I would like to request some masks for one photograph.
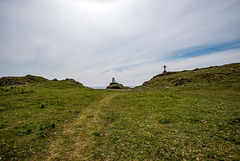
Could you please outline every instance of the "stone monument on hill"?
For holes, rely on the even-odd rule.
[[[163,73],[166,73],[167,72],[166,69],[167,66],[165,65],[163,67],[164,69]]]

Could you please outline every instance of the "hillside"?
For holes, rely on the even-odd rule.
[[[68,79],[68,78],[64,80],[56,80],[58,79],[49,80],[45,78],[38,76],[27,75],[23,77],[1,77],[0,80],[0,86],[4,86],[19,85],[24,85],[41,86],[47,87],[50,86],[54,87],[58,86],[65,87],[65,86],[72,87],[85,87],[80,83],[78,82],[73,79]]]
[[[44,155],[48,150],[49,142],[54,140],[56,135],[61,134],[63,127],[77,118],[81,111],[92,103],[101,99],[106,95],[105,92],[100,90],[93,92],[93,90],[85,87],[80,83],[72,79],[59,80],[49,80],[39,76],[28,75],[23,77],[4,77],[0,78],[0,160],[24,160],[24,158],[37,155],[38,159],[35,160],[41,160],[39,155]],[[33,160],[35,159],[28,159]]]
[[[42,77],[28,75],[24,77],[4,77],[0,79],[0,160],[94,160],[209,160],[240,160],[240,111],[239,64],[230,64],[225,66],[197,69],[192,71],[170,72],[158,75],[134,90],[98,90],[85,87],[72,79],[61,80],[48,80]]]
[[[151,89],[149,90],[158,89],[168,88],[179,87],[186,87],[184,86],[191,87],[224,87],[239,86],[240,84],[240,63],[233,63],[235,64],[230,64],[221,66],[217,66],[199,69],[197,68],[193,70],[188,70],[176,72],[168,72],[159,74],[155,76],[150,80],[145,82],[140,86],[136,87],[136,89],[146,89],[144,90]]]

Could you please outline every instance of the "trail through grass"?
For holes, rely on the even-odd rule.
[[[26,93],[19,93],[15,91],[4,92],[9,88],[7,86],[0,94],[3,99],[0,101],[1,111],[1,156],[3,160],[114,160],[240,160],[240,94],[238,88],[213,88],[205,89],[201,88],[197,89],[185,88],[166,89],[161,91],[115,91],[84,89],[57,89],[51,88],[47,89],[31,88],[34,92]],[[23,90],[31,90],[26,87]],[[41,108],[43,102],[45,107]]]
[[[33,156],[37,160],[42,160],[49,156],[50,154],[48,150],[50,145],[57,137],[62,135],[63,128],[75,121],[82,112],[92,103],[100,100],[112,92],[100,90],[93,90],[88,88],[65,86],[63,86],[63,81],[59,86],[56,81],[56,86],[54,85],[48,86],[39,84],[39,86],[30,84],[22,85],[0,87],[0,159],[5,160],[22,160]]]
[[[41,77],[30,76],[15,78],[0,78],[0,116],[0,160],[240,160],[240,71],[239,64],[231,65],[186,71],[161,74],[133,90],[96,90],[85,87],[81,84],[71,79],[50,81]]]
[[[47,160],[57,159],[55,158],[60,158],[64,160],[89,160],[93,158],[93,154],[92,151],[96,148],[96,144],[95,137],[98,136],[100,137],[104,135],[104,133],[101,126],[103,121],[99,116],[101,115],[102,109],[103,108],[107,106],[112,99],[113,98],[121,94],[119,93],[112,93],[104,98],[89,105],[79,116],[75,121],[68,125],[63,128],[63,133],[61,136],[57,137],[55,141],[51,143],[50,149],[49,150],[51,154],[49,159]]]

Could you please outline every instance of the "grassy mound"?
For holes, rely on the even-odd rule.
[[[85,87],[80,83],[78,82],[73,79],[68,79],[58,81],[57,79],[51,80],[49,80],[45,78],[38,76],[27,75],[23,77],[4,77],[0,78],[0,86],[20,85],[23,84],[24,84],[36,86],[59,86],[66,87],[64,86],[81,87]]]
[[[186,86],[191,87],[214,87],[239,86],[240,80],[240,63],[234,63],[236,64],[231,64],[227,65],[211,67],[199,69],[181,71],[179,72],[168,72],[156,75],[152,79],[148,81],[143,83],[144,84],[135,88],[139,89],[146,89],[144,90],[151,89],[157,89],[173,87],[177,86],[180,87]]]
[[[105,88],[108,89],[130,89],[130,87],[123,86],[122,84],[118,83],[109,83],[111,84],[107,87]]]
[[[28,158],[27,160],[40,160],[44,156],[48,156],[50,143],[55,140],[57,136],[61,134],[65,126],[73,122],[83,110],[93,102],[97,101],[106,95],[105,91],[99,91],[88,88],[84,88],[82,84],[72,79],[68,79],[60,81],[55,80],[55,81],[48,80],[42,77],[28,75],[24,77],[8,77],[0,78],[1,83],[0,90],[0,156],[0,160],[24,160]],[[37,158],[31,158],[37,156]]]

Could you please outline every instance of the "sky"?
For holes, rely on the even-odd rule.
[[[87,86],[107,86],[111,81],[112,77],[115,77],[117,82],[127,85],[140,85],[154,76],[163,72],[163,65],[167,65],[167,71],[178,71],[240,62],[240,0],[133,0],[12,0],[0,0],[0,77],[7,76],[23,76],[28,74],[40,76],[50,79],[59,79],[72,78],[82,83]]]

